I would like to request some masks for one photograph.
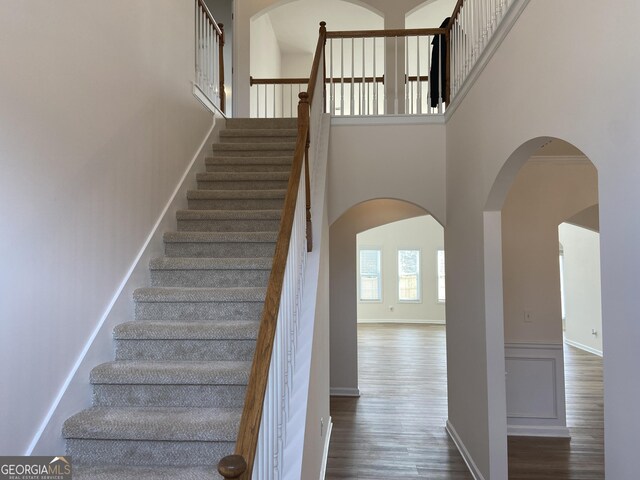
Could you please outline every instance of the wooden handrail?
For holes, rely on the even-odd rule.
[[[426,28],[424,29],[392,29],[370,30],[342,31],[334,31],[326,32],[326,38],[349,38],[394,37],[435,35],[446,34],[446,28]]]
[[[250,86],[257,85],[276,85],[299,84],[308,84],[309,78],[272,78],[258,78],[250,77]]]
[[[250,76],[250,85],[277,85],[300,84],[306,84],[310,80],[307,78],[261,78],[257,79]],[[364,83],[384,83],[384,75],[375,77],[368,76],[364,78]],[[344,79],[344,83],[363,83],[363,77],[357,77],[353,78],[349,77],[333,82],[336,83],[341,83]],[[331,79],[329,77],[325,77],[325,84],[330,83]],[[411,79],[415,80],[415,76],[411,77]],[[421,76],[421,80],[427,77]]]
[[[449,31],[446,33],[449,33],[454,25],[455,21],[460,13],[462,7],[464,2],[464,0],[458,0],[455,6],[451,16],[451,19],[448,26],[445,28]]]
[[[326,22],[320,22],[319,36],[314,56],[307,93],[309,98],[309,103],[310,105],[313,101],[316,85],[317,74],[320,67],[320,61],[323,57],[323,54],[327,36],[326,23]]]
[[[298,194],[304,162],[306,195],[305,202],[307,226],[307,249],[311,249],[309,174],[308,162],[310,107],[326,36],[326,24],[321,22],[320,33],[311,73],[308,92],[301,92],[299,96],[297,137],[292,167],[288,183],[269,281],[257,339],[255,352],[249,377],[234,455],[226,456],[218,463],[218,472],[227,479],[249,480],[252,474],[259,437],[259,433],[275,338],[278,316],[295,213]]]
[[[214,27],[217,32],[219,36],[223,36],[223,32],[220,25],[218,25],[206,4],[205,4],[203,0],[197,0],[199,5],[205,13],[207,17],[210,24]]]

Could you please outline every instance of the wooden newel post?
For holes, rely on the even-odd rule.
[[[223,24],[218,24],[221,31],[220,39],[219,44],[219,83],[220,105],[220,110],[225,114],[226,102],[225,83],[224,60],[224,47],[225,43],[224,26]]]
[[[302,92],[299,94],[298,117],[298,129],[300,134],[301,130],[305,135],[306,140],[304,157],[305,175],[305,191],[306,213],[306,228],[307,250],[309,253],[312,249],[312,237],[311,214],[310,210],[311,206],[310,191],[310,183],[309,160],[308,151],[309,153],[310,140],[309,123],[310,113],[309,96],[307,92]]]
[[[245,472],[247,468],[247,464],[244,458],[240,455],[230,455],[221,459],[218,465],[218,472],[226,479],[235,479],[239,478]]]

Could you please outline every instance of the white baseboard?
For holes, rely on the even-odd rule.
[[[443,320],[421,319],[360,319],[360,317],[357,321],[358,324],[424,324],[445,325],[447,321]]]
[[[483,476],[470,455],[464,444],[458,435],[455,429],[448,419],[446,422],[446,430],[452,440],[456,446],[467,466],[474,479],[475,480],[484,480]]]
[[[332,419],[330,416],[326,432],[323,453],[321,467],[321,471],[319,479],[324,480],[326,475],[326,470],[328,459],[330,441],[333,425]]]
[[[538,426],[516,425],[507,425],[507,436],[543,437],[566,438],[571,438],[570,430],[565,426]]]
[[[360,397],[360,393],[358,388],[349,388],[335,387],[330,389],[330,396],[334,396],[355,397]]]
[[[600,357],[603,357],[603,352],[599,350],[587,346],[578,342],[573,341],[566,338],[564,340],[566,344],[582,350]]]

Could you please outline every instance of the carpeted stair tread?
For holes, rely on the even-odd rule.
[[[188,200],[206,200],[229,199],[285,199],[286,190],[282,189],[273,189],[271,190],[189,190],[187,193]]]
[[[150,270],[271,270],[273,261],[271,257],[257,258],[205,258],[173,257],[159,257],[151,260],[149,266]]]
[[[251,362],[232,361],[149,361],[128,360],[107,362],[96,367],[91,371],[90,378],[92,384],[157,384],[180,385],[244,385],[248,384],[249,371],[251,367]]]
[[[165,232],[164,237],[165,243],[259,243],[271,243],[276,242],[278,232],[196,232],[180,231],[178,232]]]
[[[73,476],[74,480],[207,480],[222,479],[218,474],[215,466],[187,467],[143,467],[121,466],[110,465],[108,466],[74,466],[73,471]]]
[[[254,181],[287,181],[289,178],[289,172],[210,172],[203,173],[199,173],[195,176],[198,182],[234,182],[243,181],[247,182]]]
[[[256,340],[259,326],[257,321],[237,320],[203,321],[176,321],[154,320],[138,320],[117,325],[114,329],[114,339],[119,340],[174,340],[178,339],[185,340]]]
[[[217,143],[212,145],[213,152],[238,151],[258,151],[262,152],[269,151],[294,151],[296,146],[296,142],[266,142],[262,143],[256,142],[250,142],[246,143]]]
[[[264,302],[267,288],[255,287],[213,288],[192,288],[170,287],[145,287],[134,290],[134,300],[138,303],[159,303],[182,302],[198,303],[205,302]]]
[[[265,220],[280,220],[282,211],[277,209],[267,210],[196,210],[186,209],[184,210],[178,210],[176,214],[178,220]]]
[[[192,408],[170,407],[92,407],[73,416],[64,423],[63,436],[68,439],[142,440],[161,441],[200,441],[204,442],[227,441],[235,441],[238,429],[241,412],[240,408]]]

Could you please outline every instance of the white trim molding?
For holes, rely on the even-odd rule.
[[[336,387],[331,387],[330,390],[330,396],[353,397],[360,397],[360,392],[358,388]]]
[[[509,425],[507,432],[508,436],[544,437],[563,438],[571,438],[571,436],[569,428],[565,426],[536,426],[514,425]]]
[[[451,422],[447,419],[445,429],[457,448],[474,479],[475,480],[484,480],[484,477],[475,463]]]
[[[537,436],[571,438],[566,424],[563,344],[554,344],[505,343],[505,352],[507,417],[507,434],[517,436]]]
[[[354,126],[377,125],[410,125],[445,124],[445,117],[443,114],[425,115],[392,114],[384,114],[386,115],[363,116],[331,116],[331,126]]]
[[[446,321],[443,319],[400,319],[362,319],[358,318],[357,323],[360,324],[422,324],[445,325]]]
[[[603,357],[603,352],[594,348],[585,345],[575,341],[568,339],[565,337],[564,341],[566,344],[571,346],[582,350],[600,357]]]
[[[324,480],[326,475],[326,466],[327,468],[330,441],[333,425],[332,418],[330,415],[326,432],[325,437],[321,466],[321,470],[319,479]]]

